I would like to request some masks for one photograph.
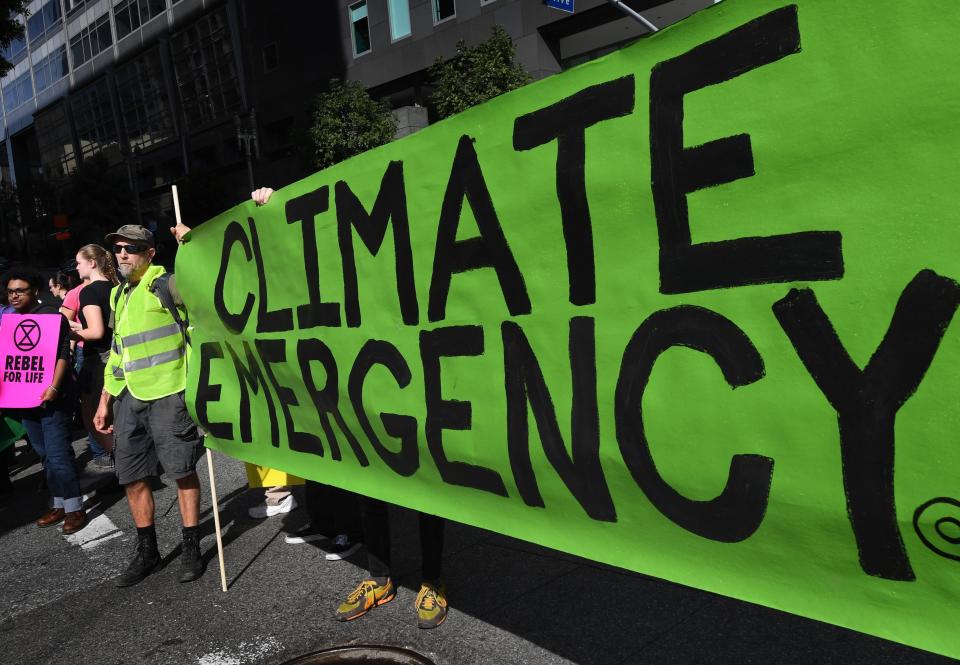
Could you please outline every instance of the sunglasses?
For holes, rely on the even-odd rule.
[[[150,248],[147,246],[132,244],[124,245],[114,244],[112,248],[113,253],[118,255],[125,251],[129,254],[139,254]]]

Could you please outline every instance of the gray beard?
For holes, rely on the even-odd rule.
[[[119,271],[124,278],[129,278],[131,274],[133,274],[136,270],[136,266],[128,265],[118,265]]]

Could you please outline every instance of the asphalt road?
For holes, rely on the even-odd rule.
[[[92,525],[68,539],[57,528],[39,529],[32,523],[45,507],[45,496],[36,492],[39,468],[32,463],[15,474],[16,492],[0,497],[0,663],[78,665],[148,664],[233,665],[281,663],[298,655],[338,645],[385,644],[408,647],[442,664],[642,664],[745,663],[889,664],[931,665],[957,662],[880,639],[591,562],[475,528],[449,524],[443,564],[452,608],[447,623],[432,631],[418,630],[412,604],[418,587],[416,522],[405,510],[394,511],[394,566],[402,588],[396,600],[347,625],[333,619],[334,608],[362,576],[363,550],[348,561],[328,563],[313,545],[285,545],[282,535],[307,520],[303,508],[262,522],[247,517],[247,508],[262,499],[260,492],[246,489],[242,463],[215,456],[230,591],[221,592],[206,479],[202,512],[203,549],[210,565],[200,582],[177,584],[180,526],[174,487],[164,486],[156,492],[158,536],[168,566],[133,588],[117,589],[110,579],[123,569],[135,543],[135,532],[122,493],[104,486],[88,500]],[[109,477],[87,477],[90,485],[109,485]]]

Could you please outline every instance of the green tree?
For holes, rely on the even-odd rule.
[[[315,167],[322,169],[365,151],[389,142],[394,138],[396,131],[396,121],[388,103],[374,100],[360,82],[352,81],[343,81],[332,79],[328,91],[321,94],[316,98],[309,135],[312,149],[311,160]]]
[[[457,43],[457,55],[445,62],[438,58],[428,72],[437,86],[431,98],[437,114],[442,118],[461,112],[511,90],[524,86],[533,79],[520,64],[515,62],[515,47],[510,37],[502,27],[494,25],[490,38],[474,47],[469,47],[462,41]]]
[[[6,50],[13,40],[24,35],[24,26],[14,18],[17,13],[26,15],[27,11],[28,0],[0,0],[0,49]],[[6,74],[13,65],[0,54],[0,77]]]

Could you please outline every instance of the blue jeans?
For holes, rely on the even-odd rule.
[[[109,454],[103,449],[103,448],[99,446],[96,440],[92,434],[88,432],[87,437],[87,446],[90,451],[93,458],[95,459]]]
[[[78,511],[82,509],[83,502],[77,479],[73,448],[70,439],[71,418],[69,412],[57,405],[21,411],[21,420],[33,448],[41,457],[47,477],[48,488],[53,496],[55,508],[62,508],[67,512]]]

